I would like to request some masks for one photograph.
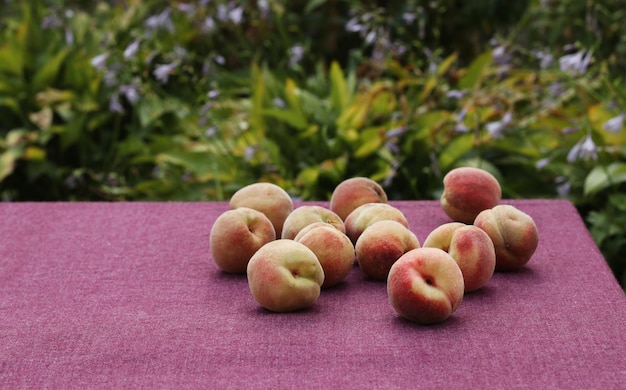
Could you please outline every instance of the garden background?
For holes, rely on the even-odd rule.
[[[326,201],[339,181],[354,176],[367,176],[381,183],[391,199],[438,199],[444,174],[454,167],[466,165],[486,168],[500,180],[505,198],[568,198],[575,204],[619,282],[626,288],[626,130],[624,123],[626,112],[626,11],[622,0],[589,0],[383,1],[324,0],[190,1],[0,1],[0,194],[3,201],[226,201],[235,190],[257,181],[270,181],[283,187],[296,199]]]

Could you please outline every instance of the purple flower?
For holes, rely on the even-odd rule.
[[[296,44],[298,45],[295,45],[289,49],[289,65],[292,67],[297,65],[302,59],[304,55],[304,47],[301,45]]]
[[[538,170],[540,170],[546,167],[551,161],[552,160],[548,157],[546,157],[539,160],[535,163],[535,168]]]
[[[359,23],[359,22],[356,17],[349,19],[345,26],[346,31],[353,32],[357,32],[361,33],[365,30],[365,26]]]
[[[214,90],[210,90],[207,94],[207,97],[210,99],[215,99],[220,95],[220,91],[215,89],[212,89]]]
[[[107,57],[108,59],[109,53],[104,53],[90,59],[90,63],[91,65],[98,70],[102,70],[105,68]]]
[[[170,17],[171,9],[169,7],[164,10],[158,15],[151,16],[145,21],[145,25],[148,29],[152,30],[163,29],[167,30],[170,32],[174,32],[174,25]]]
[[[70,46],[71,45],[74,43],[74,36],[73,32],[70,27],[66,27],[65,30],[65,39],[66,45]]]
[[[233,7],[231,2],[229,5],[222,4],[218,5],[217,12],[217,17],[220,21],[225,22],[229,21],[237,25],[241,23],[243,19],[243,6]]]
[[[506,49],[507,49],[505,45],[500,45],[493,49],[492,54],[493,59],[495,63],[500,64],[508,62],[509,57],[507,54]]]
[[[163,84],[167,83],[169,79],[169,76],[173,71],[179,64],[179,60],[166,64],[157,65],[153,73],[153,74],[158,81]]]
[[[120,94],[124,95],[124,96],[129,103],[134,104],[139,101],[140,97],[139,90],[138,86],[135,84],[127,84],[129,85],[124,85],[120,86],[119,91]]]
[[[257,0],[257,5],[263,16],[267,16],[269,12],[269,1],[267,0]]]
[[[559,64],[561,71],[569,73],[573,75],[580,75],[585,73],[591,59],[592,52],[591,50],[586,52],[583,49],[575,53],[563,56],[559,60]]]
[[[604,124],[603,128],[608,131],[612,132],[617,133],[620,131],[623,126],[623,123],[626,116],[625,114],[621,114],[610,119]]]
[[[406,12],[402,14],[402,18],[405,23],[407,24],[411,24],[415,21],[417,17],[415,13],[407,12]]]
[[[567,180],[567,178],[563,176],[558,176],[555,180],[557,187],[557,193],[562,197],[564,197],[568,195],[571,187],[571,183]]]
[[[461,133],[465,133],[469,131],[470,130],[463,122],[466,116],[467,112],[467,108],[466,106],[461,109],[461,111],[457,114],[456,123],[453,129],[457,132]]]
[[[287,107],[287,106],[286,102],[282,99],[278,97],[275,97],[272,102],[276,107],[283,108],[283,109]]]
[[[470,131],[470,128],[465,125],[464,123],[460,122],[459,122],[454,126],[454,130],[459,133],[466,133]]]
[[[207,17],[203,23],[202,26],[202,31],[206,33],[209,33],[215,30],[216,26],[216,24],[212,17]]]
[[[239,6],[229,11],[228,16],[229,20],[235,24],[238,25],[242,22],[243,18],[243,7]]]
[[[187,3],[180,3],[176,5],[176,7],[180,12],[184,13],[188,17],[192,17],[196,10],[196,8],[193,4]]]
[[[465,95],[465,91],[457,90],[451,90],[446,93],[446,98],[455,99],[460,99],[464,97]]]
[[[570,151],[567,156],[567,160],[570,164],[580,159],[586,160],[590,159],[597,160],[597,147],[592,138],[590,133],[589,133],[575,144]]]
[[[398,127],[390,130],[385,134],[385,136],[387,139],[402,136],[405,132],[406,134],[407,128],[405,127]]]
[[[140,42],[140,39],[135,39],[132,43],[127,46],[123,53],[124,58],[128,60],[129,59],[135,56],[138,51]]]
[[[551,66],[554,61],[554,59],[553,55],[548,52],[538,50],[534,52],[535,56],[540,60],[540,67],[541,69],[545,69]]]
[[[245,148],[244,155],[244,160],[247,162],[251,161],[252,159],[256,153],[256,148],[253,146],[249,146]]]
[[[215,126],[211,126],[204,132],[205,137],[210,138],[217,134],[217,129]]]
[[[505,127],[510,124],[512,116],[511,112],[509,110],[503,117],[500,121],[492,122],[487,124],[486,127],[487,132],[494,138],[500,138],[503,136]]]
[[[45,17],[44,17],[42,21],[41,28],[44,29],[57,28],[62,27],[63,23],[59,17],[55,15],[49,15]]]
[[[118,94],[114,94],[111,98],[109,104],[109,110],[112,112],[121,114],[125,112],[124,108],[120,102]]]

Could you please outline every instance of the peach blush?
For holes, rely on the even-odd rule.
[[[468,225],[458,222],[451,222],[439,226],[430,233],[424,242],[424,247],[432,247],[439,248],[447,252],[452,256],[459,266],[463,274],[465,285],[465,292],[475,291],[485,285],[491,278],[494,272],[496,259],[495,250],[492,240],[482,229],[472,225]]]
[[[496,263],[495,267],[496,271],[513,271],[522,268],[532,257],[538,245],[539,237],[538,231],[535,223],[532,217],[521,210],[511,205],[499,205],[491,209],[481,212],[476,218],[474,225],[482,229],[489,235],[493,242],[496,254]]]
[[[209,243],[211,256],[221,270],[231,273],[245,273],[247,264],[254,253],[265,244],[276,239],[275,231],[271,222],[262,212],[244,207],[223,212],[215,221],[210,232]]]
[[[319,222],[323,222],[334,227],[345,234],[345,226],[343,220],[336,214],[329,209],[318,205],[303,205],[293,210],[286,218],[283,226],[281,238],[286,239],[294,239],[295,237],[302,229],[311,224]]]
[[[444,321],[457,310],[461,303],[464,293],[464,284],[462,272],[452,257],[441,249],[424,247],[409,251],[396,261],[390,270],[387,282],[388,299],[391,305],[400,316],[414,322],[422,324],[432,324]]]
[[[322,267],[325,277],[322,288],[333,287],[343,281],[353,267],[355,259],[355,251],[354,246],[350,240],[346,235],[335,228],[326,224],[321,223],[312,228],[305,228],[298,234],[294,240],[303,244],[313,251],[316,255]]]
[[[339,216],[344,221],[352,211],[361,205],[368,203],[386,203],[388,198],[386,193],[382,187],[375,181],[366,177],[353,177],[343,181],[336,186],[331,195],[330,204],[330,209]]]
[[[277,237],[281,237],[284,221],[291,212],[293,208],[293,203],[289,194],[281,187],[273,183],[259,182],[242,187],[233,194],[230,199],[229,204],[232,209],[240,207],[248,207],[262,212],[269,218],[274,227]]]
[[[366,228],[376,222],[384,220],[393,220],[399,222],[408,228],[409,226],[408,220],[401,210],[387,203],[368,203],[358,207],[350,213],[344,222],[346,230],[346,234],[355,244],[359,237]]]
[[[444,189],[440,199],[441,206],[443,210],[452,220],[468,224],[472,224],[476,216],[482,211],[493,207],[499,204],[502,195],[500,184],[492,174],[485,170],[472,167],[460,167],[452,170],[444,176],[443,183]]]
[[[263,246],[253,255],[248,264],[247,271],[248,284],[253,297],[262,307],[275,312],[289,312],[304,309],[313,306],[319,297],[324,279],[324,272],[315,254],[303,244],[290,239],[278,239]]]
[[[357,241],[355,246],[355,250],[357,262],[363,273],[374,280],[386,280],[390,269],[394,262],[405,253],[420,246],[418,239],[411,231],[399,222],[391,220],[384,220],[375,223],[366,228]]]

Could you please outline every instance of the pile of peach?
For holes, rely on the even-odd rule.
[[[328,208],[316,205],[304,205],[294,209],[292,199],[284,189],[271,183],[255,183],[239,189],[230,199],[230,209],[218,217],[210,231],[210,251],[215,263],[225,272],[246,274],[252,297],[263,307],[274,312],[288,312],[307,308],[316,303],[323,289],[340,284],[356,264],[367,277],[386,283],[389,302],[399,316],[418,323],[426,324],[444,321],[459,307],[464,294],[480,289],[491,279],[495,271],[512,271],[523,267],[530,259],[538,245],[538,233],[533,218],[513,206],[501,204],[501,187],[495,177],[485,170],[469,167],[451,170],[443,179],[444,190],[440,200],[442,209],[453,220],[434,229],[426,238],[421,246],[402,211],[387,203],[387,195],[381,186],[370,178],[357,177],[344,180],[333,191]]]

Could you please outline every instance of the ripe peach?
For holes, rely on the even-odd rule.
[[[247,265],[247,275],[249,287],[254,299],[263,307],[274,312],[288,312],[307,308],[315,304],[321,293],[321,286],[324,280],[324,272],[315,254],[305,245],[293,240],[279,239],[262,246],[252,257]]]
[[[346,233],[353,243],[355,243],[363,231],[369,226],[376,222],[383,220],[394,220],[401,223],[408,228],[409,224],[407,219],[401,210],[387,203],[368,203],[358,207],[350,213],[344,221]]]
[[[313,251],[316,255],[323,269],[325,277],[322,288],[332,287],[343,281],[353,267],[355,258],[355,251],[354,246],[350,240],[346,235],[330,225],[321,222],[309,225],[300,231],[296,236],[294,240],[303,244]]]
[[[336,186],[331,196],[330,203],[330,209],[338,215],[344,221],[352,211],[361,205],[368,203],[386,203],[388,199],[385,190],[375,181],[365,177],[353,177],[343,181]]]
[[[443,210],[452,220],[468,224],[472,224],[476,216],[483,210],[492,208],[500,202],[502,194],[500,184],[492,174],[485,170],[472,167],[460,167],[452,170],[445,175],[443,181],[444,190],[440,199],[441,206]]]
[[[229,204],[232,209],[240,207],[248,207],[262,212],[269,218],[273,225],[276,232],[276,237],[281,237],[284,221],[291,212],[293,208],[293,203],[289,194],[281,187],[273,183],[261,182],[257,182],[246,186],[239,189],[231,196]]]
[[[532,217],[519,209],[511,205],[499,205],[483,211],[475,218],[474,225],[482,229],[489,235],[493,242],[495,248],[496,260],[495,271],[511,271],[516,270],[524,266],[531,258],[537,248],[539,239],[537,227]]]
[[[420,246],[418,239],[407,227],[397,221],[389,220],[381,220],[367,227],[360,236],[355,245],[355,250],[357,262],[360,268],[366,275],[375,280],[386,280],[389,271],[394,262],[405,253]]]
[[[438,248],[430,248],[422,247],[407,252],[394,263],[389,273],[387,281],[387,291],[390,304],[401,317],[420,324],[431,324],[440,322],[445,320],[459,308],[464,295],[464,282],[462,272],[453,258],[446,252]]]
[[[234,273],[245,273],[248,262],[254,253],[265,244],[276,239],[275,231],[271,222],[262,212],[246,207],[242,207],[235,209],[229,210],[218,216],[211,229],[209,242],[211,255],[216,264],[225,272]]]
[[[345,226],[343,220],[336,214],[329,209],[322,206],[314,205],[303,205],[293,210],[287,217],[284,222],[281,237],[285,239],[294,239],[298,232],[308,225],[318,222],[323,222],[334,227],[345,234]]]
[[[465,292],[475,291],[485,285],[491,278],[494,272],[496,260],[495,248],[491,239],[482,229],[472,225],[468,225],[458,222],[451,222],[441,225],[436,228],[428,235],[423,244],[423,247],[430,247],[442,249],[450,254],[458,264],[463,274],[465,287]]]

